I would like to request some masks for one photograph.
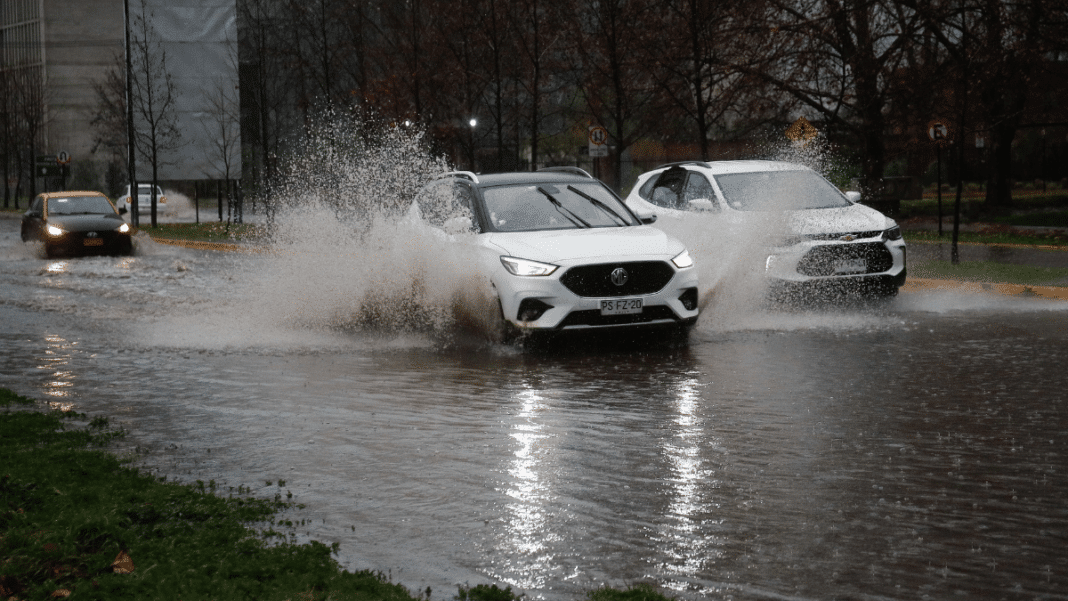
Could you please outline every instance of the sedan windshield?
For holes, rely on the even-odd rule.
[[[831,183],[813,171],[766,171],[757,172],[726,174],[715,176],[716,181],[727,203],[734,209],[745,211],[773,211],[815,209],[847,207],[851,204]]]
[[[492,187],[484,190],[485,208],[493,229],[497,231],[510,232],[599,227],[620,227],[640,224],[633,216],[608,190],[596,183],[551,184],[546,183],[538,185],[519,185]]]
[[[73,197],[52,198],[47,201],[47,210],[50,215],[96,214],[114,214],[115,210],[108,200],[101,196],[71,196]]]

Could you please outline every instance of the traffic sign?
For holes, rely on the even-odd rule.
[[[784,133],[786,137],[795,142],[806,142],[818,136],[819,132],[804,116],[800,117],[787,128]]]
[[[69,164],[71,161],[71,157],[69,153],[65,151],[60,151],[56,156],[57,163],[62,164]]]
[[[608,141],[609,135],[607,131],[604,127],[597,125],[589,126],[588,139],[589,137],[589,157],[608,157]]]
[[[927,128],[929,139],[938,146],[945,146],[949,144],[951,131],[947,123],[939,119],[930,121]]]

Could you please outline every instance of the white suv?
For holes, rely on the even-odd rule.
[[[139,183],[137,200],[139,213],[143,213],[151,210],[152,184]],[[129,211],[131,202],[130,191],[130,187],[128,184],[116,204],[120,207],[126,207]],[[166,208],[167,200],[161,188],[157,185],[156,189],[157,205],[157,211]]]
[[[473,269],[486,277],[499,302],[501,324],[505,334],[571,330],[670,326],[688,331],[698,317],[698,276],[684,244],[643,222],[602,182],[577,169],[558,168],[534,172],[479,175],[467,172],[449,173],[425,186],[410,209],[413,217],[446,235],[474,234]]]
[[[796,288],[842,290],[875,296],[894,296],[906,279],[906,249],[897,223],[875,209],[859,204],[860,194],[856,192],[843,193],[819,174],[804,165],[785,162],[748,160],[744,161],[689,162],[664,165],[640,176],[625,203],[638,214],[649,213],[691,220],[695,218],[717,220],[726,227],[748,227],[762,237],[759,247],[767,256],[762,258],[765,274],[779,290]],[[771,226],[781,222],[781,229]],[[698,257],[708,261],[714,257]]]

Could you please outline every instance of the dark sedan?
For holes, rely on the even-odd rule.
[[[48,257],[63,255],[116,254],[127,255],[132,252],[132,227],[123,221],[121,213],[103,193],[90,191],[45,193],[37,195],[22,219],[21,236],[23,241],[37,240],[43,244]]]

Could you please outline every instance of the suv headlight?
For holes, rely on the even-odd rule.
[[[896,225],[884,231],[882,235],[885,240],[898,240],[902,238],[902,234],[900,226]]]
[[[124,234],[130,232],[130,228],[129,224],[124,223],[118,227],[117,231]]]
[[[551,274],[559,267],[555,265],[507,256],[501,256],[500,261],[507,271],[513,275],[520,276],[546,276]]]
[[[684,251],[673,258],[672,261],[673,264],[680,269],[688,268],[693,266],[694,262],[688,253],[688,251]]]
[[[48,234],[52,236],[60,236],[66,233],[62,229],[54,225],[48,225],[46,229]]]

